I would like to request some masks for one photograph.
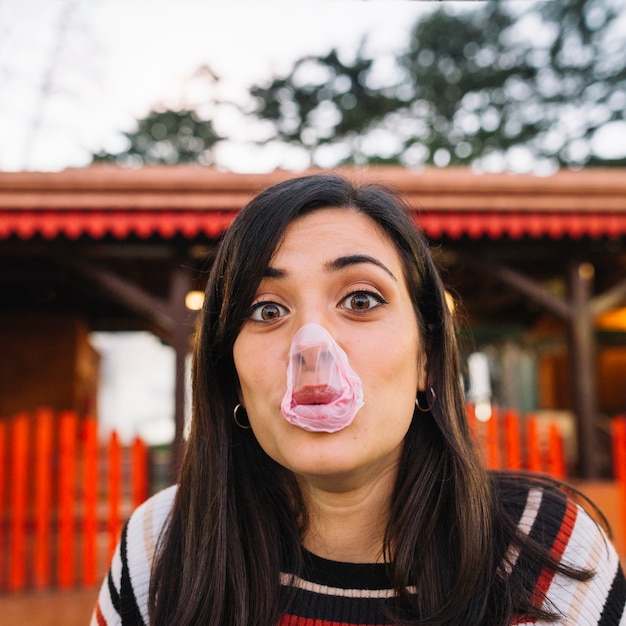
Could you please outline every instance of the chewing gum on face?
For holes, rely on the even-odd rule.
[[[292,424],[309,431],[333,433],[347,427],[363,404],[363,390],[360,378],[351,367],[346,354],[325,329],[317,324],[307,324],[298,330],[292,341],[287,372],[287,388],[281,404],[281,410],[285,418]]]

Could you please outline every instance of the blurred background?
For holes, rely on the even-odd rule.
[[[620,416],[626,414],[626,2],[622,0],[499,1],[309,0],[0,0],[0,313],[4,359],[0,369],[0,414],[7,427],[0,435],[0,513],[0,591],[87,587],[90,596],[120,522],[136,502],[171,480],[188,418],[189,347],[206,274],[218,238],[247,199],[265,185],[313,168],[344,168],[355,176],[391,183],[405,195],[430,240],[460,319],[468,408],[490,467],[517,464],[575,480],[597,481],[609,501],[620,502],[619,471],[624,455]],[[63,488],[56,483],[42,495],[26,468],[33,464],[35,442],[42,431],[47,462],[38,471],[67,474],[71,490],[95,493],[92,510],[82,500],[71,507],[71,519],[89,517],[98,530],[88,547],[36,557],[41,534],[28,535],[50,501],[53,510]],[[60,432],[66,432],[77,467],[61,469]],[[87,531],[66,535],[57,517],[50,532],[67,543],[86,541]],[[88,466],[96,478],[93,486],[76,485],[75,474]],[[109,498],[114,480],[120,481],[118,505]],[[95,549],[99,560],[86,567],[81,558]],[[21,436],[25,443],[22,461],[12,450]],[[27,499],[9,481],[20,474]],[[40,565],[15,566],[20,553]],[[93,443],[99,466],[85,464]],[[67,558],[77,562],[68,572],[57,568]],[[626,529],[626,510],[611,513]],[[62,427],[64,410],[76,415]]]

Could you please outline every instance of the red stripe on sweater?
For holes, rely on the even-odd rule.
[[[559,530],[552,546],[551,551],[552,555],[559,561],[560,561],[571,537],[578,513],[576,504],[572,501],[568,500],[566,510]],[[535,605],[540,606],[555,575],[554,571],[544,568],[534,589],[532,601]]]
[[[290,615],[283,615],[280,620],[278,626],[368,626],[365,624],[355,624],[344,622],[339,622],[306,618]]]
[[[98,626],[107,626],[107,623],[102,613],[99,602],[96,604],[95,611],[95,615]]]

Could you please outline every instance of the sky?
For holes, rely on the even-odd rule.
[[[200,66],[207,66],[221,79],[211,94],[237,101],[244,97],[247,86],[286,71],[294,60],[304,55],[327,52],[333,45],[349,55],[367,33],[368,51],[380,57],[404,46],[411,26],[420,14],[435,9],[436,2],[391,0],[0,0],[0,170],[54,170],[87,165],[90,153],[103,149],[114,151],[121,147],[120,130],[132,129],[134,120],[145,115],[154,106],[196,105],[211,87],[192,78]],[[251,158],[249,146],[232,148],[222,158],[244,169]],[[467,6],[467,2],[453,2],[449,5]],[[220,122],[228,126],[229,118]]]

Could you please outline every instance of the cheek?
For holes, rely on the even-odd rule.
[[[244,401],[249,404],[259,403],[265,401],[272,400],[278,393],[283,394],[286,380],[286,366],[275,350],[269,349],[265,342],[258,342],[247,339],[238,339],[235,343],[233,349],[233,357]]]
[[[418,362],[419,346],[417,335],[405,334],[401,335],[395,333],[376,342],[365,343],[355,357],[354,367],[363,381],[370,389],[386,391],[393,394],[400,392],[414,396],[420,379]]]

